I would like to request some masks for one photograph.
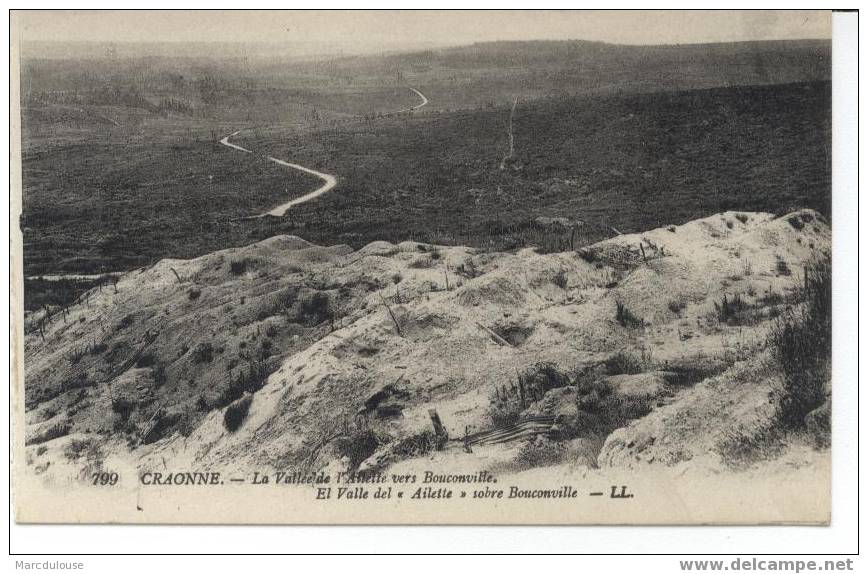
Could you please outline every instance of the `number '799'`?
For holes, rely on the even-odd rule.
[[[112,486],[118,483],[119,477],[117,473],[113,472],[101,472],[97,473],[93,473],[92,478],[92,484],[99,486]]]

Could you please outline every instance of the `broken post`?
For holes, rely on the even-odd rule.
[[[511,347],[513,346],[511,344],[496,333],[484,325],[477,321],[476,324],[479,328],[486,332],[495,342],[502,346]]]
[[[448,433],[442,423],[438,413],[437,413],[436,409],[429,409],[428,412],[431,419],[437,441],[437,447],[439,451],[443,446],[448,440]]]
[[[401,330],[400,326],[397,319],[391,309],[386,302],[382,295],[383,294],[378,294],[383,304],[387,310],[394,323],[396,327],[396,330],[399,336],[403,336]]]
[[[182,284],[181,278],[175,269],[170,267],[171,272],[172,271],[176,278],[179,284]]]

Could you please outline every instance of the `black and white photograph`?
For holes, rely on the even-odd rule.
[[[13,10],[11,16],[12,266],[12,463],[14,516],[22,523],[407,524],[828,524],[831,516],[832,386],[832,13],[828,11],[315,11]]]

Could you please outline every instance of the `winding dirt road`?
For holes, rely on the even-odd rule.
[[[337,184],[337,178],[333,175],[317,171],[300,165],[275,158],[267,155],[266,159],[280,165],[298,170],[315,176],[323,180],[323,184],[316,189],[306,194],[291,200],[255,217],[263,217],[268,215],[281,217],[292,207],[304,203],[324,194],[334,188]],[[229,141],[231,137],[235,136],[243,130],[239,129],[219,140],[220,144],[244,153],[253,153],[252,151]],[[418,109],[428,104],[428,98],[415,88],[409,88],[422,99],[421,103],[395,113],[402,113]]]
[[[428,104],[429,102],[428,98],[422,93],[418,90],[414,88],[410,88],[411,92],[412,91],[422,99],[421,103],[418,104],[409,108],[402,109],[394,113],[396,114],[405,113],[403,112],[413,111],[418,109]]]
[[[318,188],[304,195],[284,203],[265,213],[261,214],[256,217],[262,217],[269,215],[280,217],[284,215],[287,210],[293,206],[309,201],[329,191],[337,185],[337,180],[335,176],[321,172],[296,164],[284,161],[267,155],[266,159],[275,163],[301,171],[315,176],[323,180],[323,184]],[[221,144],[241,152],[248,153],[253,153],[252,151],[229,141],[229,138],[235,136],[243,130],[238,130],[220,140]]]

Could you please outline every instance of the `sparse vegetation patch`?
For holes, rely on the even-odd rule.
[[[804,302],[785,311],[776,321],[770,333],[768,342],[778,366],[783,374],[783,384],[776,391],[779,407],[779,419],[784,427],[790,429],[804,428],[806,415],[820,407],[826,399],[826,390],[831,376],[832,294],[831,260],[827,255],[810,264],[805,272],[806,284],[801,288],[800,297]]]
[[[628,309],[624,303],[620,301],[616,301],[616,314],[615,318],[618,324],[626,328],[640,328],[644,326],[644,320],[636,316]]]
[[[252,395],[246,393],[246,395],[232,403],[227,407],[224,416],[224,427],[230,432],[235,432],[240,428],[249,411],[250,406],[252,402]]]

